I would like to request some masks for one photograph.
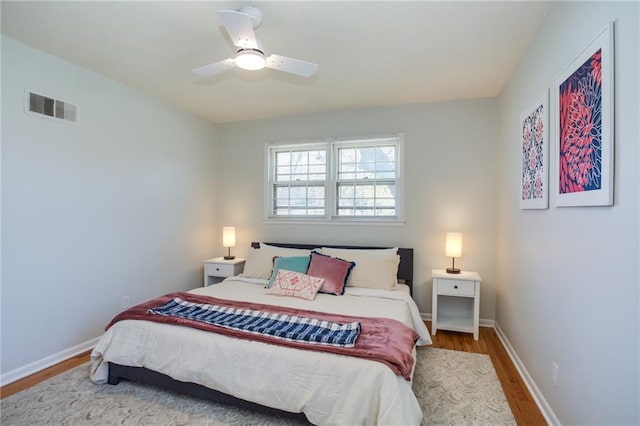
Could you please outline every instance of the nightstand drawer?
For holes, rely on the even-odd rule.
[[[205,274],[209,276],[228,277],[236,275],[239,271],[238,267],[243,265],[226,264],[210,263],[205,263]]]
[[[471,281],[464,280],[438,279],[438,294],[441,295],[461,296],[474,297],[475,295],[475,282]]]

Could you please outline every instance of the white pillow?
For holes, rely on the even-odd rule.
[[[273,268],[273,257],[305,256],[310,256],[310,250],[300,249],[283,248],[260,243],[261,248],[257,249],[250,247],[243,271],[240,275],[241,277],[263,279],[267,280],[271,277]]]
[[[391,290],[395,290],[397,285],[397,274],[400,258],[397,254],[397,248],[387,249],[346,249],[328,248],[324,247],[319,250],[320,253],[350,261],[355,262],[356,266],[352,269],[347,282],[347,286]]]
[[[243,272],[239,275],[242,277],[268,280],[270,278],[273,267],[273,259],[274,255],[267,250],[257,249],[250,247],[246,260]]]

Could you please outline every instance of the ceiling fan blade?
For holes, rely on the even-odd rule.
[[[233,59],[229,58],[218,62],[206,65],[193,69],[192,72],[201,76],[206,77],[221,73],[225,71],[235,67],[235,63]]]
[[[266,60],[266,67],[305,77],[310,77],[319,69],[319,65],[317,64],[300,60],[286,57],[274,54],[271,54]]]
[[[218,15],[220,20],[226,29],[234,45],[241,48],[249,48],[258,49],[258,44],[255,35],[251,18],[248,14],[236,11],[228,10],[219,10]]]

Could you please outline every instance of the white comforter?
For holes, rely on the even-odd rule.
[[[190,328],[144,321],[127,320],[118,322],[107,331],[95,347],[91,355],[92,362],[91,379],[96,383],[106,383],[108,376],[108,362],[137,367],[145,367],[181,381],[196,383],[256,403],[292,412],[303,412],[311,423],[318,424],[420,424],[422,413],[408,381],[394,374],[390,368],[379,362],[340,355],[287,348],[248,340],[238,339]],[[265,281],[231,278],[219,284],[193,290],[192,293],[234,300],[243,300],[358,316],[376,316],[396,319],[415,329],[420,337],[418,344],[431,344],[429,333],[420,317],[417,307],[407,292],[399,291],[388,291],[348,287],[345,295],[339,297],[321,294],[313,301],[263,294]]]

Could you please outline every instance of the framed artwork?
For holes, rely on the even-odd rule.
[[[520,209],[548,209],[548,176],[549,162],[548,158],[549,146],[548,116],[549,104],[548,89],[533,105],[525,110],[520,118],[521,177],[520,195]]]
[[[558,75],[554,83],[556,112],[554,157],[555,205],[560,207],[567,206],[604,206],[613,204],[614,162],[614,32],[613,23],[609,23],[589,46],[578,55],[569,66]]]

